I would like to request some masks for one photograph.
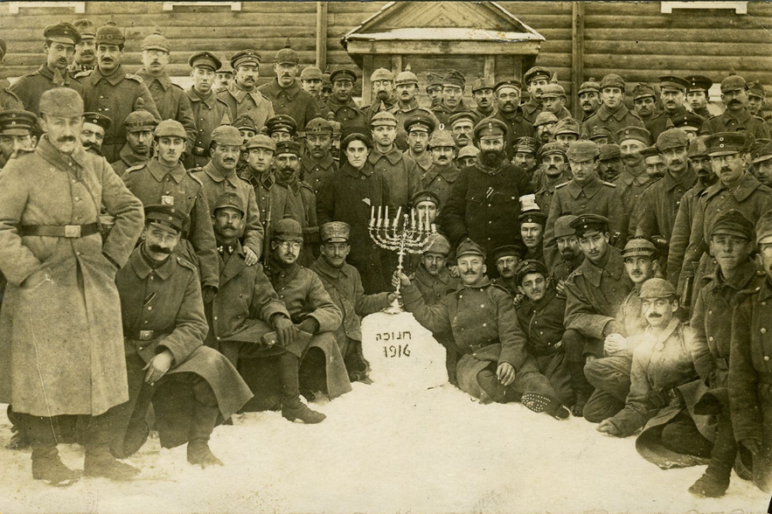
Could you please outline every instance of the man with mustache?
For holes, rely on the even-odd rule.
[[[667,167],[659,151],[655,145],[652,145],[641,150],[640,153],[643,158],[644,168],[646,173],[650,178],[650,184],[652,185],[663,178],[667,170]]]
[[[600,145],[600,153],[599,157],[600,167],[600,171],[599,175],[602,180],[609,182],[615,181],[621,173],[624,166],[623,165],[621,159],[621,153],[619,145],[613,143]]]
[[[751,156],[752,160],[752,165],[751,170],[759,182],[768,187],[772,186],[772,143],[767,142],[752,150]]]
[[[381,173],[388,182],[392,201],[395,206],[407,208],[409,199],[421,189],[421,172],[413,159],[408,155],[403,154],[395,145],[397,120],[392,113],[386,111],[382,111],[374,115],[370,124],[372,138],[375,144],[368,157],[369,162],[377,172]]]
[[[494,249],[493,257],[499,276],[491,281],[493,283],[503,288],[514,298],[518,296],[519,292],[517,288],[517,272],[524,255],[527,250],[525,245],[519,241],[515,244],[511,245],[505,245]]]
[[[298,125],[289,115],[280,114],[271,117],[266,122],[264,129],[268,136],[278,143],[284,141],[294,141],[297,134]]]
[[[686,90],[686,99],[693,113],[703,118],[703,120],[708,120],[712,115],[708,109],[709,91],[713,84],[712,80],[706,77],[698,75],[693,75],[684,78],[689,84]]]
[[[660,114],[656,116],[646,123],[646,127],[652,135],[652,139],[656,140],[660,134],[669,128],[676,120],[681,118],[688,113],[684,104],[686,89],[691,85],[688,81],[679,77],[667,75],[665,76],[660,76],[660,94],[663,110]]]
[[[593,132],[594,126],[606,127],[615,137],[620,129],[632,126],[644,128],[644,123],[636,113],[629,111],[624,102],[624,95],[626,86],[623,78],[615,74],[608,74],[601,79],[600,86],[601,105],[597,112],[582,123],[581,134],[586,137]]]
[[[310,185],[315,195],[319,194],[324,184],[338,167],[331,152],[332,138],[332,128],[329,122],[322,118],[315,118],[308,123],[305,128],[305,151],[301,159],[301,167],[300,176],[301,180]]]
[[[73,22],[73,26],[77,29],[81,37],[81,41],[75,45],[75,53],[73,61],[69,67],[70,74],[74,74],[81,71],[93,70],[96,66],[96,47],[95,43],[96,33],[96,26],[90,19],[80,19]]]
[[[658,115],[658,111],[656,94],[654,88],[647,84],[638,83],[633,90],[633,97],[634,111],[644,123],[648,123]]]
[[[397,75],[394,82],[396,90],[396,95],[397,101],[392,112],[395,116],[398,122],[398,127],[396,143],[402,149],[410,150],[412,145],[408,138],[408,133],[405,123],[410,119],[420,116],[431,121],[431,127],[437,127],[439,122],[431,110],[419,106],[416,96],[419,89],[417,76],[409,69],[409,65],[406,70]],[[423,160],[428,167],[431,161],[430,157]]]
[[[724,132],[744,131],[751,134],[757,139],[770,139],[770,133],[761,117],[752,115],[748,107],[748,86],[744,78],[738,75],[730,74],[721,83],[721,98],[726,108],[722,114],[709,118],[703,126],[702,133],[713,134]]]
[[[111,125],[111,121],[109,117],[96,113],[84,113],[84,119],[83,128],[80,137],[81,143],[86,150],[101,156],[101,147],[104,139],[104,135]]]
[[[749,112],[753,115],[763,118],[766,94],[766,90],[760,81],[753,81],[748,84],[748,102],[747,104]]]
[[[546,67],[534,66],[524,74],[523,79],[529,94],[529,100],[520,106],[522,110],[524,118],[530,123],[534,123],[538,114],[543,111],[541,100],[544,87],[548,85],[552,75],[552,71]]]
[[[37,129],[38,118],[34,114],[27,111],[19,110],[8,110],[4,111],[0,111],[0,171],[14,155],[33,151],[36,143],[36,138],[34,133]]]
[[[552,267],[549,278],[551,283],[555,288],[557,293],[565,298],[565,292],[564,283],[571,273],[581,265],[584,260],[584,255],[580,248],[578,239],[575,230],[570,225],[577,217],[573,215],[560,216],[556,222],[554,232],[559,254],[559,261]]]
[[[435,73],[427,73],[427,78],[426,93],[430,100],[430,109],[433,110],[442,102],[442,86],[443,76]]]
[[[212,157],[210,162],[202,169],[191,171],[192,176],[202,184],[202,190],[206,200],[206,205],[210,206],[210,216],[214,217],[213,209],[219,196],[226,192],[236,194],[244,206],[244,232],[238,235],[243,239],[245,262],[248,266],[255,265],[261,255],[263,248],[264,229],[260,220],[258,207],[256,201],[255,191],[249,183],[238,176],[236,168],[241,151],[242,139],[240,134],[235,127],[225,125],[217,128],[212,132],[209,153]]]
[[[521,87],[519,82],[515,81],[502,81],[497,84],[495,88],[496,106],[496,114],[491,119],[497,120],[503,123],[507,128],[507,138],[505,141],[505,153],[510,160],[514,157],[514,144],[516,140],[522,137],[534,137],[536,132],[533,126],[525,117],[524,112],[519,105],[520,103]]]
[[[69,23],[64,22],[46,27],[43,32],[45,41],[43,47],[46,57],[46,62],[35,72],[22,76],[9,87],[10,91],[17,95],[23,104],[25,110],[39,115],[39,103],[41,95],[46,91],[58,87],[67,87],[73,89],[83,96],[84,88],[70,73],[68,69],[75,53],[75,45],[81,41],[81,37],[76,28]]]
[[[472,89],[472,94],[476,104],[475,110],[470,111],[476,116],[478,120],[493,116],[496,110],[494,91],[495,84],[491,80],[480,78],[474,82]]]
[[[433,163],[432,154],[428,149],[430,136],[435,130],[436,125],[432,118],[427,116],[423,113],[419,113],[404,120],[402,131],[407,133],[407,149],[403,153],[411,158],[416,162],[419,172],[425,174],[431,167]]]
[[[394,89],[394,76],[392,72],[384,68],[378,68],[371,75],[370,80],[373,98],[372,103],[368,106],[362,107],[362,111],[368,122],[372,121],[373,116],[379,112],[386,111],[394,114],[397,109],[399,98]]]
[[[453,115],[449,118],[447,126],[449,126],[457,149],[460,149],[472,144],[472,138],[474,127],[481,118],[477,118],[472,112],[461,112]]]
[[[454,154],[456,150],[454,140],[449,131],[440,129],[433,132],[429,141],[429,149],[432,160],[432,166],[423,174],[421,182],[423,190],[427,190],[437,195],[440,203],[445,205],[461,172],[454,162]]]
[[[301,88],[296,77],[299,71],[299,57],[296,51],[287,46],[276,52],[273,69],[276,77],[270,82],[259,87],[259,91],[272,102],[274,114],[292,117],[297,127],[304,127],[313,119],[321,115],[317,101],[315,97]]]
[[[121,176],[130,168],[141,165],[149,161],[152,155],[154,130],[158,123],[150,112],[143,110],[137,110],[127,116],[124,123],[127,142],[121,150],[118,158],[120,159],[110,164],[118,175]]]
[[[10,84],[8,80],[0,76],[0,111],[5,110],[24,110],[23,103],[19,97],[9,89]],[[4,57],[7,50],[7,43],[0,37],[0,67],[2,66]]]
[[[433,332],[451,332],[459,353],[463,353],[456,367],[458,382],[461,389],[484,403],[506,403],[519,401],[534,412],[544,412],[558,419],[565,419],[570,415],[558,398],[548,379],[539,373],[536,359],[528,353],[526,337],[519,325],[511,296],[486,278],[486,256],[483,248],[471,241],[465,241],[457,248],[457,261],[461,276],[462,286],[444,296],[437,304],[427,305],[418,289],[404,273],[399,274],[405,307],[425,327]]]
[[[98,29],[96,37],[97,53],[97,67],[93,70],[79,72],[76,77],[84,87],[83,97],[87,111],[105,114],[111,118],[113,123],[105,135],[102,151],[108,162],[114,162],[120,159],[120,152],[126,143],[126,132],[124,123],[128,115],[134,111],[141,109],[148,111],[159,123],[162,119],[151,94],[141,77],[123,72],[122,66],[125,38],[122,32],[118,27],[108,24]]]
[[[536,136],[542,144],[550,143],[554,138],[554,129],[558,121],[557,117],[551,112],[541,112],[536,118],[534,122],[534,128],[536,131]]]
[[[325,102],[334,115],[334,120],[341,124],[341,130],[350,127],[357,127],[369,125],[369,121],[353,100],[354,86],[357,80],[356,74],[353,70],[343,67],[334,69],[329,77],[332,85],[332,95]]]
[[[636,215],[636,210],[642,194],[653,182],[652,178],[646,173],[645,166],[641,152],[651,144],[651,134],[645,129],[636,125],[618,130],[615,138],[619,141],[621,158],[624,164],[624,169],[613,183],[617,186],[625,209],[625,217],[629,234],[634,234],[637,226]]]
[[[211,134],[214,129],[222,125],[231,124],[230,111],[226,103],[217,97],[217,95],[213,90],[216,73],[222,68],[222,62],[212,52],[202,51],[194,54],[188,59],[188,64],[191,68],[190,75],[193,79],[193,84],[185,93],[190,103],[197,131],[195,140],[192,146],[188,148],[188,157],[186,163],[187,168],[203,167],[209,160],[208,150],[211,140]]]
[[[572,118],[571,113],[565,108],[566,98],[565,90],[557,83],[550,83],[542,88],[542,110],[548,112],[552,112],[560,120],[566,118]]]
[[[224,55],[221,60],[223,66],[216,72],[213,88],[214,93],[219,95],[223,91],[227,90],[233,82],[234,78],[234,71],[229,59],[226,59]]]
[[[578,93],[578,100],[583,113],[582,122],[586,121],[591,116],[599,109],[601,103],[600,100],[600,85],[592,79],[581,84]]]
[[[464,75],[460,72],[456,70],[451,70],[442,78],[442,100],[436,107],[432,107],[432,111],[440,123],[447,126],[452,115],[461,112],[467,112],[471,111],[463,99],[466,84]]]
[[[567,146],[561,143],[552,142],[543,145],[539,150],[539,154],[540,170],[534,174],[535,181],[532,180],[532,184],[536,190],[535,196],[535,200],[542,212],[549,213],[552,200],[555,194],[555,187],[560,184],[567,182],[572,178],[568,166],[566,154]]]
[[[224,91],[218,93],[218,98],[224,101],[229,107],[231,120],[235,120],[244,114],[251,118],[257,130],[262,129],[267,119],[275,114],[273,103],[258,89],[257,84],[259,76],[259,66],[262,59],[261,55],[252,50],[243,50],[234,54],[230,60],[231,66],[235,71],[234,82]],[[292,80],[294,84],[294,75]]]
[[[267,255],[267,247],[270,241],[270,233],[272,226],[275,222],[272,213],[272,189],[275,183],[275,179],[272,164],[276,149],[276,143],[268,136],[260,134],[249,139],[244,146],[244,152],[246,165],[239,176],[253,187],[255,194],[259,218],[264,230],[263,245],[263,252],[264,260]]]
[[[531,210],[521,213],[518,219],[520,226],[520,233],[522,241],[527,250],[522,258],[528,260],[536,260],[544,263],[543,246],[544,230],[547,219],[547,214],[539,210]]]

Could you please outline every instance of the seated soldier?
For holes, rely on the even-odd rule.
[[[520,225],[520,234],[523,242],[527,250],[523,259],[544,261],[543,250],[543,245],[544,231],[547,219],[547,214],[539,210],[530,210],[520,214],[518,218]]]
[[[369,365],[362,352],[361,317],[387,308],[397,297],[396,293],[388,293],[384,292],[365,296],[359,272],[345,261],[350,249],[349,241],[350,227],[346,222],[330,222],[320,226],[320,236],[321,240],[320,255],[310,268],[317,274],[330,297],[343,314],[343,321],[334,333],[350,380],[367,382]]]
[[[485,275],[486,270],[484,249],[468,239],[460,244],[457,251],[457,260],[463,284],[458,290],[448,294],[436,305],[427,305],[418,289],[403,272],[398,275],[403,287],[402,293],[406,310],[414,314],[417,321],[433,332],[452,332],[456,346],[462,355],[457,366],[457,376],[460,388],[484,403],[504,403],[519,401],[535,412],[545,412],[559,419],[566,419],[570,413],[561,404],[548,379],[538,372],[538,365],[526,348],[526,338],[519,326],[511,297],[501,288],[491,283]]]
[[[505,290],[513,297],[518,296],[516,273],[526,251],[526,248],[520,240],[516,240],[515,244],[502,246],[494,249],[494,261],[500,276],[492,280],[493,283],[501,287]]]
[[[548,280],[548,271],[544,262],[533,260],[524,260],[518,268],[517,277],[518,289],[524,298],[516,308],[521,328],[526,335],[528,352],[535,357],[540,372],[548,378],[563,405],[573,405],[574,395],[571,386],[571,378],[562,347],[562,339],[564,328],[565,298],[558,295],[554,286]]]
[[[130,400],[112,411],[110,422],[113,432],[111,451],[115,457],[124,458],[136,452],[147,439],[149,428],[144,420],[152,402],[162,447],[173,447],[187,443],[187,458],[190,463],[204,467],[223,464],[210,450],[208,443],[219,416],[226,420],[252,396],[235,368],[220,353],[203,345],[207,330],[200,284],[196,267],[182,258],[172,255],[188,222],[184,210],[166,205],[146,206],[144,241],[131,255],[127,264],[117,272],[116,282],[121,302]]]

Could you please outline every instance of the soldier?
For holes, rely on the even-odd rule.
[[[520,197],[532,192],[528,177],[511,164],[504,153],[504,142],[507,136],[507,126],[495,117],[480,121],[475,128],[474,136],[481,150],[479,159],[474,166],[462,169],[445,206],[441,223],[444,230],[452,244],[457,244],[468,238],[480,242],[487,253],[500,246],[513,243],[519,239],[519,230],[513,231],[512,222],[520,213]],[[491,259],[488,263],[493,271],[495,264]],[[494,278],[499,273],[493,272]]]
[[[652,184],[652,177],[646,173],[643,157],[641,152],[651,144],[651,135],[646,129],[635,126],[622,128],[616,135],[616,139],[619,141],[621,158],[624,164],[624,169],[613,183],[617,186],[625,209],[625,219],[628,224],[628,232],[633,235],[636,227],[635,213],[643,191]]]
[[[297,134],[298,126],[294,119],[287,115],[280,114],[273,116],[266,121],[264,131],[277,143],[285,141],[294,141]]]
[[[592,79],[581,84],[578,93],[578,100],[583,113],[582,122],[586,121],[591,116],[597,112],[601,104],[600,97],[600,85]]]
[[[155,118],[150,112],[143,110],[137,110],[128,115],[124,122],[124,126],[126,134],[126,143],[119,153],[119,159],[111,164],[118,176],[123,176],[127,169],[133,167],[141,165],[149,161],[152,155],[153,145],[153,134],[158,123]]]
[[[275,180],[273,166],[273,160],[276,149],[276,143],[268,136],[261,134],[250,138],[245,146],[246,166],[239,176],[251,184],[254,190],[260,219],[264,229],[263,246],[261,254],[264,262],[267,257],[270,242],[272,226],[280,220],[273,217],[272,210],[272,190]]]
[[[373,116],[378,113],[384,111],[392,113],[396,110],[398,99],[394,91],[394,76],[391,71],[383,68],[378,68],[371,74],[370,81],[373,97],[372,103],[368,106],[361,109],[368,123],[372,121]]]
[[[624,167],[621,160],[621,153],[619,145],[612,143],[599,145],[599,175],[602,180],[609,182],[614,182],[620,175]]]
[[[71,76],[68,67],[72,61],[75,51],[75,45],[81,41],[81,37],[76,28],[69,23],[64,22],[44,28],[43,34],[45,41],[43,48],[46,55],[46,62],[35,72],[22,76],[10,86],[10,90],[22,101],[25,110],[39,115],[39,102],[42,94],[47,90],[58,87],[67,87],[73,89],[83,96],[83,86]]]
[[[0,172],[0,269],[8,282],[0,318],[0,401],[11,404],[20,417],[32,450],[32,478],[56,485],[67,485],[77,480],[81,474],[66,467],[59,458],[52,416],[65,415],[91,416],[84,440],[86,451],[84,474],[121,480],[135,476],[138,470],[115,460],[109,452],[109,424],[105,412],[129,400],[123,351],[119,296],[113,280],[118,269],[125,264],[142,228],[142,207],[101,157],[85,152],[79,142],[84,109],[82,97],[73,89],[57,88],[42,93],[39,106],[44,134],[34,152],[18,152]],[[116,219],[108,236],[99,236],[99,216],[102,205]]]
[[[398,74],[394,82],[396,89],[397,101],[392,112],[395,116],[398,122],[398,127],[396,143],[400,148],[410,150],[410,144],[408,137],[408,131],[405,124],[409,119],[413,119],[417,117],[430,120],[431,129],[430,133],[439,126],[439,122],[433,113],[428,109],[419,106],[416,96],[419,90],[417,76],[408,69]]]
[[[320,100],[326,105],[328,104],[329,100],[332,96],[333,90],[331,79],[331,73],[324,73],[322,76],[322,82],[320,96]]]
[[[615,316],[633,286],[625,270],[623,259],[619,250],[610,244],[609,219],[593,214],[581,214],[569,225],[575,229],[585,260],[569,277],[564,284],[567,301],[565,315],[565,331],[563,341],[576,400],[571,410],[575,416],[582,416],[583,410],[593,390],[584,373],[585,361],[603,356],[603,339],[610,334],[622,332],[616,325]]]
[[[101,150],[102,144],[104,140],[104,135],[111,125],[111,121],[109,117],[96,113],[84,113],[83,127],[80,138],[81,143],[86,150],[94,153],[100,156],[102,155]]]
[[[656,94],[654,88],[646,84],[638,83],[633,90],[633,97],[634,111],[644,123],[648,123],[657,116],[658,112]]]
[[[526,252],[523,259],[544,262],[543,247],[544,230],[548,215],[538,209],[522,212],[518,218],[520,225],[520,233],[522,241],[526,248]]]
[[[767,143],[757,149],[754,149],[751,156],[753,165],[751,167],[752,172],[759,182],[768,187],[772,186],[772,143]]]
[[[215,74],[215,81],[212,89],[216,95],[227,90],[233,82],[234,78],[234,71],[229,59],[224,56],[219,60],[223,63],[221,67]]]
[[[320,236],[321,242],[320,255],[310,268],[317,274],[330,297],[343,315],[343,321],[335,332],[335,337],[351,381],[368,381],[369,364],[362,354],[361,317],[387,308],[397,297],[396,293],[388,293],[384,292],[365,296],[360,275],[356,268],[345,262],[351,247],[349,243],[350,227],[344,222],[329,222],[320,227]]]
[[[496,111],[494,100],[494,88],[495,84],[491,80],[480,78],[474,82],[472,89],[472,95],[476,105],[475,109],[470,112],[479,120],[493,116]]]
[[[558,294],[565,297],[565,290],[564,285],[565,281],[585,260],[584,254],[580,248],[578,239],[576,235],[575,229],[571,227],[571,223],[577,218],[573,215],[565,215],[557,219],[554,230],[555,238],[559,255],[559,260],[553,267],[549,277],[550,281],[555,287]]]
[[[459,176],[460,172],[459,168],[454,163],[454,158],[455,147],[453,138],[447,130],[433,130],[429,144],[432,161],[432,166],[423,175],[421,181],[421,188],[432,192],[436,194],[441,204],[446,204],[450,196],[453,187]]]
[[[550,142],[554,139],[554,129],[558,122],[557,118],[552,112],[541,112],[536,118],[534,122],[534,128],[536,132],[536,136],[540,141],[543,144]]]
[[[300,72],[300,85],[303,90],[315,98],[318,105],[321,100],[321,89],[323,76],[321,70],[315,66],[307,66]]]
[[[667,170],[667,167],[657,147],[653,145],[640,150],[640,154],[643,159],[643,163],[645,172],[650,179],[649,184],[652,185],[663,178]]]
[[[301,159],[300,180],[310,185],[315,195],[319,195],[324,184],[338,167],[331,153],[332,135],[332,128],[329,122],[321,118],[315,118],[308,123],[305,128],[305,143],[306,149]]]
[[[751,134],[756,138],[770,138],[770,133],[761,117],[752,115],[748,107],[748,86],[744,78],[735,74],[731,74],[721,82],[721,98],[726,108],[721,115],[713,116],[706,121],[702,129],[702,133],[713,134],[724,132],[744,131]]]
[[[579,139],[581,132],[581,126],[579,122],[572,118],[565,118],[557,122],[553,130],[553,134],[555,141],[569,145],[573,142]]]
[[[578,141],[569,146],[567,155],[573,178],[569,181],[555,187],[555,193],[552,199],[544,236],[544,251],[546,266],[551,267],[557,261],[557,251],[554,230],[557,219],[568,214],[578,215],[592,213],[607,217],[609,221],[610,231],[609,239],[612,245],[623,246],[626,239],[627,228],[625,210],[615,185],[598,179],[598,164],[599,151],[597,145],[590,141]]]
[[[652,140],[656,141],[659,135],[669,128],[668,119],[672,123],[677,119],[681,118],[688,112],[684,106],[685,94],[686,89],[690,86],[689,82],[679,77],[667,75],[665,76],[660,76],[660,93],[663,110],[660,114],[652,118],[646,125],[647,130],[651,133]]]
[[[254,190],[249,183],[238,176],[236,169],[241,148],[241,137],[236,128],[227,125],[216,128],[212,133],[210,147],[208,151],[212,158],[204,168],[191,171],[192,176],[203,185],[203,193],[206,198],[206,205],[210,206],[209,216],[214,217],[213,209],[220,195],[227,192],[236,194],[240,198],[244,208],[244,232],[238,236],[242,238],[245,263],[249,266],[256,265],[263,249],[264,230],[260,220],[259,213]]]
[[[764,86],[758,81],[753,81],[748,84],[748,102],[747,104],[749,112],[754,116],[763,117],[763,113],[765,104],[766,92]]]
[[[219,98],[213,89],[215,74],[222,68],[222,63],[212,52],[202,51],[194,54],[188,59],[188,64],[192,69],[190,74],[193,79],[193,84],[185,93],[190,103],[194,120],[196,125],[196,139],[188,150],[189,155],[185,165],[189,168],[202,167],[206,165],[209,159],[208,150],[210,146],[212,131],[219,126],[231,124],[230,110],[225,102]]]
[[[539,163],[536,155],[539,147],[539,142],[534,137],[524,136],[519,138],[514,142],[512,164],[528,177],[529,182],[534,182],[535,172]]]
[[[105,135],[103,146],[103,154],[109,162],[116,162],[120,157],[120,152],[126,143],[126,129],[124,123],[129,114],[141,108],[152,114],[158,123],[161,118],[151,94],[141,77],[123,72],[122,66],[125,38],[120,29],[111,24],[98,28],[96,39],[98,64],[94,70],[81,72],[76,76],[83,86],[83,95],[86,111],[97,112],[109,116],[113,123]]]
[[[0,111],[7,110],[23,110],[24,108],[22,101],[18,96],[9,89],[10,84],[8,80],[0,76]],[[0,37],[0,67],[2,66],[4,57],[7,50],[7,43]]]
[[[685,132],[690,140],[698,136],[705,119],[693,113],[687,111],[685,114],[671,120],[675,128],[679,128]]]
[[[495,88],[496,102],[497,102],[496,113],[492,118],[501,122],[507,127],[507,139],[505,139],[505,148],[507,156],[511,159],[514,155],[514,143],[516,139],[526,136],[534,137],[536,132],[531,123],[526,119],[524,111],[519,105],[520,101],[520,84],[515,81],[504,81],[498,83]]]
[[[566,146],[561,143],[545,143],[539,150],[539,156],[540,168],[534,175],[532,181],[532,185],[535,190],[536,199],[535,200],[542,212],[549,213],[550,211],[552,199],[555,193],[555,187],[570,180],[571,174],[568,168],[566,153]]]
[[[436,126],[432,118],[425,116],[421,113],[410,117],[405,120],[403,129],[407,134],[407,149],[403,152],[405,156],[412,158],[416,163],[419,173],[425,174],[431,167],[433,162],[432,157],[432,153],[428,151],[429,136],[433,133]],[[400,139],[398,134],[397,139]]]
[[[243,50],[234,54],[230,60],[231,65],[235,71],[234,82],[224,91],[218,92],[218,98],[224,101],[230,109],[230,118],[234,120],[243,115],[248,116],[253,122],[257,130],[261,130],[267,119],[275,115],[273,103],[261,93],[257,86],[259,75],[259,67],[262,57],[256,52],[252,50]]]
[[[177,253],[198,266],[202,283],[202,290],[206,303],[210,303],[218,286],[217,255],[209,208],[203,185],[200,180],[187,171],[180,161],[185,145],[187,134],[181,124],[173,120],[166,120],[157,126],[154,132],[155,156],[147,162],[127,169],[122,178],[130,191],[146,205],[171,205],[184,211],[189,216],[190,224],[184,231],[184,242],[177,246]]]
[[[274,113],[288,116],[293,119],[297,127],[304,127],[313,119],[320,116],[320,110],[313,95],[301,89],[296,78],[299,70],[299,56],[293,49],[286,47],[278,51],[275,56],[273,69],[276,76],[274,80],[259,87],[258,90],[271,101]]]
[[[541,100],[544,87],[548,85],[552,75],[551,70],[545,67],[535,66],[530,69],[524,74],[523,79],[530,97],[527,102],[523,103],[521,106],[524,118],[531,123],[534,123],[538,114],[542,112],[542,107]]]
[[[438,106],[439,106],[442,100],[442,88],[443,76],[433,73],[427,73],[427,78],[426,93],[430,100],[430,109],[433,110]]]
[[[586,136],[592,133],[595,126],[606,127],[615,137],[619,130],[628,127],[634,126],[643,128],[644,124],[637,114],[630,112],[624,103],[625,81],[617,74],[608,74],[602,78],[600,83],[601,95],[601,106],[595,114],[583,122],[581,128],[581,133]]]
[[[474,166],[480,152],[479,148],[473,145],[467,145],[467,146],[459,150],[456,159],[456,164],[459,169],[462,169],[466,167]]]
[[[20,110],[6,110],[0,112],[0,169],[1,171],[11,157],[17,154],[33,151],[36,143],[36,138],[33,133],[37,130],[38,117],[31,112]]]
[[[427,305],[418,289],[403,272],[399,274],[405,307],[420,323],[433,332],[452,332],[458,350],[464,354],[457,364],[457,376],[460,388],[484,403],[505,403],[518,401],[535,412],[545,412],[558,419],[566,419],[569,413],[561,404],[547,378],[539,373],[537,361],[527,352],[525,335],[519,326],[511,297],[485,277],[485,251],[473,242],[466,241],[458,247],[457,258],[463,284],[458,290],[448,294],[436,305]]]
[[[437,106],[432,108],[432,111],[441,124],[446,125],[448,124],[450,116],[459,112],[467,112],[472,110],[466,104],[463,99],[465,87],[465,78],[463,74],[456,70],[451,70],[442,78],[442,100]]]
[[[518,290],[517,273],[520,264],[526,251],[524,244],[519,241],[515,244],[502,246],[493,250],[493,260],[500,276],[491,281],[505,290],[514,298],[518,296],[519,292]]]
[[[357,106],[356,102],[352,98],[357,77],[353,70],[346,68],[337,68],[331,73],[330,78],[332,85],[332,96],[325,102],[334,115],[334,120],[341,124],[341,129],[352,127],[364,126],[369,124],[367,119]]]
[[[556,83],[551,83],[542,88],[542,112],[552,112],[560,120],[566,118],[572,118],[571,113],[565,108],[566,94],[563,87]]]
[[[71,75],[81,71],[93,70],[96,66],[96,47],[95,43],[96,33],[96,26],[91,20],[85,19],[80,19],[73,22],[73,25],[81,36],[80,42],[75,45],[75,52],[73,61],[68,68]]]
[[[708,109],[709,91],[713,84],[712,80],[706,77],[698,75],[694,75],[684,78],[689,84],[686,89],[686,99],[691,110],[695,114],[703,118],[703,120],[707,120],[712,116]]]
[[[450,128],[457,149],[460,149],[472,144],[474,126],[481,120],[472,112],[461,112],[455,114],[450,117],[447,124]]]
[[[388,183],[392,201],[394,206],[406,208],[411,197],[421,189],[421,172],[413,159],[409,156],[402,153],[395,145],[397,119],[390,112],[382,111],[374,115],[370,123],[372,137],[375,144],[369,155],[368,160],[375,170],[382,173]]]
[[[166,204],[146,207],[146,226],[142,244],[132,253],[127,264],[117,273],[116,282],[120,296],[129,393],[129,400],[109,414],[113,435],[111,450],[118,458],[126,458],[138,450],[148,437],[149,429],[144,420],[152,402],[162,447],[170,448],[187,443],[187,462],[204,467],[223,464],[210,450],[208,443],[219,416],[226,420],[241,408],[252,395],[234,367],[219,352],[202,345],[208,331],[196,267],[183,259],[172,255],[188,221],[184,212]]]

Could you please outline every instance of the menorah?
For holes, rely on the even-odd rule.
[[[398,258],[397,271],[401,272],[405,269],[403,265],[404,257],[408,254],[422,254],[431,243],[428,236],[437,232],[436,225],[430,222],[428,212],[422,215],[414,209],[410,209],[410,214],[402,214],[402,207],[398,208],[394,218],[390,219],[388,206],[383,210],[382,206],[378,206],[376,215],[376,208],[372,206],[370,222],[368,226],[369,235],[378,246],[384,249],[397,252]],[[385,312],[395,314],[403,312],[397,297]],[[402,283],[397,282],[395,293],[399,296]]]

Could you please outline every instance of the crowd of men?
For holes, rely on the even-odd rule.
[[[764,87],[731,73],[719,83],[724,112],[709,114],[710,78],[661,76],[658,88],[638,83],[629,96],[625,79],[613,73],[581,85],[576,95],[583,119],[572,118],[566,93],[546,67],[533,67],[518,80],[476,80],[470,88],[475,105],[466,103],[467,81],[460,71],[426,75],[429,105],[420,106],[417,74],[379,69],[372,72],[373,104],[361,107],[352,97],[358,74],[344,66],[325,73],[310,65],[300,71],[298,53],[286,47],[274,56],[275,78],[258,88],[260,53],[247,48],[224,61],[211,52],[196,52],[189,59],[192,87],[181,89],[166,73],[173,45],[159,33],[142,41],[142,69],[130,74],[122,66],[125,38],[119,27],[82,20],[47,27],[42,34],[47,61],[36,71],[0,88],[0,257],[4,291],[0,320],[0,397],[13,424],[12,448],[32,447],[32,477],[60,486],[75,482],[82,474],[61,463],[56,443],[75,440],[85,446],[84,474],[126,481],[140,472],[123,460],[144,445],[152,424],[165,448],[187,444],[187,461],[199,466],[223,465],[207,445],[211,434],[257,394],[290,421],[321,423],[326,416],[306,405],[321,391],[332,399],[351,390],[351,381],[368,382],[369,363],[363,356],[361,318],[400,301],[446,350],[448,381],[484,403],[516,402],[559,419],[582,416],[609,437],[636,436],[640,455],[664,468],[709,463],[689,491],[710,498],[725,494],[732,470],[769,492],[772,485],[772,289],[772,143],[763,114]],[[397,272],[395,257],[370,238],[374,212],[410,212],[439,230],[428,236],[423,253]]]

